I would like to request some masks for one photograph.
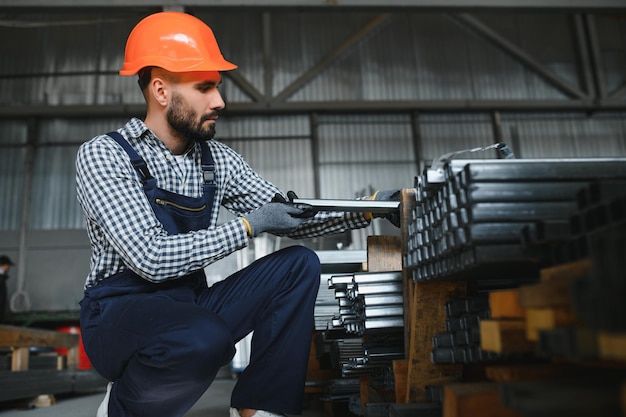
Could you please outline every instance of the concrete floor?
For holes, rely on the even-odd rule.
[[[97,409],[104,397],[104,392],[99,394],[65,397],[57,397],[54,405],[29,409],[23,405],[16,404],[13,408],[0,408],[0,417],[94,417]],[[216,379],[204,395],[184,417],[228,417],[229,411],[230,394],[235,383],[235,379],[226,378],[222,379]],[[303,417],[328,417],[324,410],[320,409],[308,409],[303,411]]]

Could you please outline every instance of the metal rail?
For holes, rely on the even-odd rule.
[[[367,212],[380,214],[391,213],[398,210],[399,206],[399,201],[358,200],[327,199],[295,199],[291,202],[295,204],[303,204],[308,205],[319,211],[332,211],[355,212]]]

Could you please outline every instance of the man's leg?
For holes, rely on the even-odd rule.
[[[232,407],[265,410],[277,413],[297,414],[301,412],[311,338],[314,330],[314,306],[320,282],[320,263],[315,252],[300,246],[294,246],[276,252],[261,259],[210,288],[199,297],[198,303],[219,314],[229,326],[236,341],[254,330],[250,363],[240,376],[232,395]]]
[[[135,294],[111,300],[95,301],[85,298],[81,319],[85,347],[94,366],[102,375],[114,382],[108,406],[109,417],[134,416],[183,416],[206,390],[221,367],[229,363],[234,353],[234,341],[226,324],[222,319],[190,302],[182,302],[169,298],[167,293],[158,293],[151,294]]]

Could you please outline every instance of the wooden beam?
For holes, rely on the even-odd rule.
[[[501,353],[517,353],[534,351],[534,343],[530,342],[526,337],[526,326],[524,320],[481,320],[480,327],[481,349],[492,352]]]
[[[565,326],[578,325],[582,324],[575,314],[571,307],[555,307],[553,308],[530,308],[526,309],[526,339],[533,341],[538,341],[539,337],[539,332],[542,330],[549,330]]]
[[[416,189],[403,189],[401,193],[400,213],[401,237],[401,242],[402,262],[404,265],[404,255],[408,253],[409,241],[409,227],[413,222],[413,212],[416,206]],[[414,302],[412,304],[412,299],[414,291],[414,284],[411,272],[408,268],[402,267],[403,285],[404,318],[405,328],[404,338],[405,344],[405,358],[409,358],[410,346],[410,330],[415,320]]]
[[[418,402],[426,400],[425,393],[426,386],[458,381],[461,379],[463,369],[461,365],[453,364],[433,364],[431,360],[432,342],[432,336],[445,329],[446,316],[444,307],[446,302],[453,298],[465,297],[467,293],[467,283],[459,281],[452,282],[421,282],[414,284],[414,293],[411,302],[411,313],[414,317],[409,331],[410,341],[407,386],[407,402]]]
[[[408,360],[404,359],[405,360],[397,360],[393,361],[392,366],[394,377],[395,402],[400,404],[406,402],[407,375],[408,369]]]
[[[512,290],[503,290],[491,291],[489,295],[490,315],[492,319],[523,319],[525,316],[525,311],[520,302],[520,297],[519,290],[516,289]]]
[[[504,406],[501,402],[497,384],[488,382],[478,382],[476,383],[452,384],[444,385],[443,417],[487,417],[491,416],[496,417],[520,417],[520,414]]]
[[[598,343],[600,358],[608,360],[626,361],[626,333],[614,333],[602,332],[598,334]]]
[[[402,271],[402,256],[401,251],[400,238],[396,236],[367,236],[367,272],[377,272]]]
[[[74,347],[78,345],[79,340],[79,336],[74,334],[65,333],[49,330],[37,329],[6,325],[0,325],[0,347],[14,348],[35,346],[40,347]]]
[[[591,262],[588,258],[577,261],[563,264],[551,267],[541,269],[540,274],[540,278],[541,282],[549,282],[555,279],[559,279],[561,277],[568,277],[572,278],[585,275],[591,271]]]
[[[489,381],[498,382],[523,381],[536,380],[543,380],[547,378],[562,378],[575,376],[580,372],[573,367],[562,364],[557,364],[553,363],[545,364],[533,364],[523,363],[525,364],[491,365],[485,366],[485,376]]]

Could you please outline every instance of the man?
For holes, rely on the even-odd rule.
[[[236,342],[254,330],[250,363],[238,379],[231,398],[231,416],[264,417],[300,413],[313,320],[313,310],[319,283],[320,265],[315,253],[301,246],[288,247],[261,259],[208,289],[202,268],[248,245],[249,240],[264,232],[300,238],[367,226],[372,217],[358,213],[316,213],[287,199],[284,193],[255,173],[241,157],[225,145],[213,140],[216,121],[225,105],[218,89],[221,79],[220,73],[237,67],[223,58],[211,29],[197,18],[181,12],[161,12],[149,16],[138,23],[128,38],[122,75],[137,75],[147,104],[146,120],[132,119],[116,132],[95,137],[80,148],[76,162],[78,199],[84,214],[93,251],[81,307],[81,322],[84,347],[95,369],[111,382],[96,416],[182,416],[208,388],[219,369],[232,359]],[[217,226],[220,204],[238,218]],[[390,198],[391,191],[379,194]]]
[[[7,286],[6,282],[9,278],[8,274],[11,268],[14,264],[10,258],[3,254],[0,258],[0,323],[4,322],[5,315],[7,310]]]

